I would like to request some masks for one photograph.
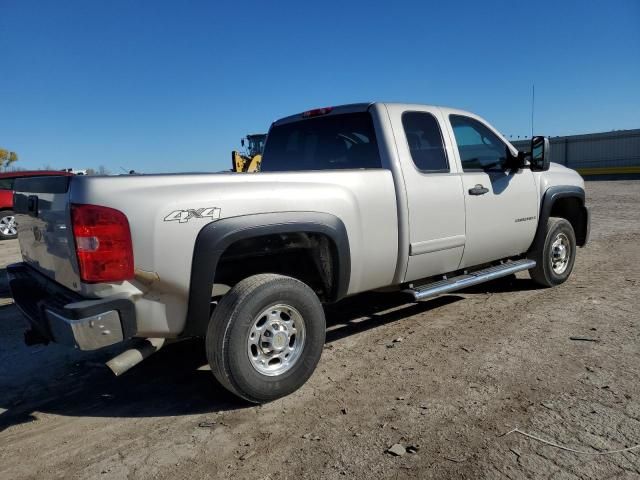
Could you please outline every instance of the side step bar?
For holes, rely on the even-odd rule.
[[[407,289],[403,291],[413,296],[415,300],[422,300],[490,281],[495,279],[513,274],[517,272],[530,269],[536,266],[536,261],[528,259],[521,259],[521,260],[506,262],[506,263],[470,273],[442,280],[415,288]]]

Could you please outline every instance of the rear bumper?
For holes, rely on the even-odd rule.
[[[54,342],[85,350],[94,350],[121,342],[135,335],[136,329],[135,309],[132,301],[124,298],[87,299],[69,290],[46,277],[24,263],[8,265],[7,272],[11,292],[16,304],[26,318],[30,328],[25,337],[28,343],[45,343]]]

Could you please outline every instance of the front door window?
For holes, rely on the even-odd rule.
[[[460,115],[451,115],[450,120],[454,133],[462,165],[463,171],[479,171],[477,170],[489,171],[504,170],[507,160],[507,147],[504,142],[487,127],[480,122],[472,118]]]

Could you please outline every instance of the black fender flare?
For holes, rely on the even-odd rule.
[[[549,187],[544,193],[541,203],[538,222],[538,226],[530,249],[539,242],[543,240],[546,233],[546,226],[555,202],[559,199],[564,198],[576,198],[580,201],[580,205],[582,210],[581,215],[585,215],[585,232],[576,232],[576,237],[581,239],[577,245],[582,246],[586,244],[589,236],[590,224],[589,211],[585,204],[585,192],[583,188],[577,186],[567,185]]]
[[[225,250],[236,241],[271,234],[303,232],[325,234],[334,242],[337,249],[337,273],[335,294],[332,300],[336,301],[344,297],[348,290],[351,272],[351,259],[349,243],[346,227],[339,218],[331,214],[315,212],[279,212],[247,215],[222,219],[208,224],[201,229],[196,238],[193,253],[186,324],[181,336],[201,336],[205,334],[209,322],[211,294],[218,262]]]

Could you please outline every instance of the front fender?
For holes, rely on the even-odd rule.
[[[557,200],[564,198],[575,198],[579,200],[581,212],[578,213],[583,217],[584,231],[580,231],[576,230],[576,237],[579,246],[585,245],[588,239],[590,222],[589,211],[585,205],[585,193],[584,189],[578,186],[570,185],[557,185],[548,188],[543,195],[541,203],[538,221],[538,225],[532,246],[543,240],[546,233],[546,226],[554,205]]]

